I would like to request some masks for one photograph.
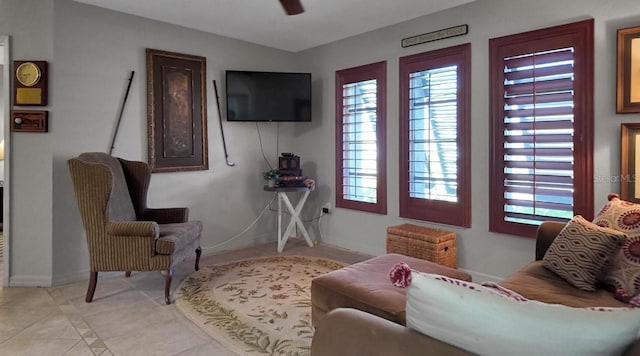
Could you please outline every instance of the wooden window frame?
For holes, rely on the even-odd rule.
[[[471,43],[464,44],[437,50],[406,56],[399,59],[400,105],[400,154],[399,171],[400,216],[408,218],[463,227],[471,227],[471,88]],[[458,68],[457,133],[458,159],[457,186],[457,202],[451,202],[413,198],[409,196],[409,73],[443,67],[456,64]]]
[[[356,67],[336,71],[335,84],[335,115],[336,121],[335,136],[335,157],[336,171],[335,175],[336,207],[386,215],[387,211],[386,154],[386,60]],[[377,188],[377,195],[375,203],[366,202],[344,199],[342,187],[343,158],[342,154],[343,136],[342,116],[343,106],[342,86],[351,83],[375,79],[377,83],[376,90],[376,133],[377,155],[377,174],[376,178]]]
[[[594,52],[593,19],[491,39],[489,41],[489,64],[490,122],[489,143],[490,147],[489,178],[489,231],[527,237],[535,237],[538,225],[504,221],[505,198],[503,185],[504,179],[504,111],[503,61],[505,57],[571,46],[575,49],[574,64],[574,176],[573,211],[574,215],[581,215],[590,221],[593,217],[593,159],[594,113],[593,104],[594,72]]]

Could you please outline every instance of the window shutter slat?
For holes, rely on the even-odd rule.
[[[519,213],[512,213],[504,220],[511,222],[516,222],[520,223],[525,221],[531,224],[538,225],[545,221],[553,221],[562,222],[566,223],[566,219],[561,217],[548,216],[542,215],[525,214]]]
[[[552,67],[530,69],[516,70],[505,72],[505,81],[513,81],[524,80],[534,78],[538,80],[545,77],[572,76],[571,75],[573,72],[573,66],[570,64],[562,64],[564,65],[550,66]],[[536,65],[540,65],[539,64],[536,59]]]
[[[548,51],[535,54],[535,63],[538,65],[545,65],[551,63],[573,61],[573,48],[565,48],[554,51]],[[534,64],[534,57],[529,54],[522,54],[524,55],[505,58],[504,61],[505,68],[525,68]]]
[[[509,117],[529,117],[534,116],[539,117],[550,116],[573,115],[573,107],[569,106],[553,106],[555,107],[543,108],[517,109],[513,110],[505,110],[505,114]]]
[[[509,148],[507,152],[506,156],[527,156],[531,157],[554,156],[572,156],[573,152],[571,148]]]
[[[505,135],[505,144],[509,145],[515,143],[526,143],[530,144],[537,143],[563,143],[570,142],[574,137],[570,134],[541,134],[537,135]]]
[[[509,206],[517,206],[531,208],[545,209],[549,209],[565,211],[571,211],[573,206],[566,204],[550,202],[538,201],[514,200],[506,199],[506,204]]]
[[[510,186],[509,193],[533,194],[537,194],[540,196],[554,196],[560,198],[570,198],[573,193],[570,189],[564,190],[553,189],[542,187],[538,187],[516,186]]]
[[[546,93],[564,91],[570,91],[573,87],[573,81],[569,78],[563,78],[563,79],[543,81],[544,82],[526,83],[511,84],[505,86],[506,97],[510,97],[512,96],[533,94],[538,95]]]
[[[537,130],[542,131],[555,130],[560,132],[562,130],[568,130],[573,131],[573,121],[570,117],[562,121],[559,117],[557,120],[549,121],[518,122],[510,122],[505,124],[505,129],[510,132],[521,131],[526,131]],[[506,118],[507,121],[510,118]]]
[[[534,104],[556,103],[561,102],[572,103],[573,99],[573,95],[571,91],[554,93],[534,95],[531,94],[505,98],[505,104],[508,106],[520,105],[521,106],[530,106]]]
[[[506,190],[508,190],[510,183],[527,184],[531,186],[535,186],[537,184],[546,184],[550,187],[556,184],[560,190],[563,186],[572,184],[573,178],[569,176],[555,175],[513,174],[505,174],[505,180]]]
[[[571,162],[564,162],[552,161],[548,162],[540,161],[510,161],[506,169],[515,168],[535,169],[546,170],[565,170],[570,171],[574,168]]]

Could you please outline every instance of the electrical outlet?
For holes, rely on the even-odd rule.
[[[330,212],[330,203],[327,203],[323,205],[321,209],[321,213],[324,214],[329,214]]]

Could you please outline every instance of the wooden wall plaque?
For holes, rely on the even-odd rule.
[[[47,61],[33,61],[23,60],[21,61],[14,61],[14,69],[13,73],[14,79],[14,105],[19,106],[47,106]]]
[[[48,132],[48,112],[39,110],[11,110],[11,123],[10,127],[12,132]]]

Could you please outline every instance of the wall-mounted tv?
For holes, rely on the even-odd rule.
[[[244,71],[228,70],[226,74],[226,93],[227,121],[304,122],[311,122],[311,73],[305,73]]]

